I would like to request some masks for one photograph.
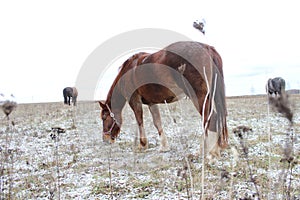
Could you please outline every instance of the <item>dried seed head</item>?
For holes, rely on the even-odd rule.
[[[269,101],[273,109],[282,114],[283,114],[283,116],[289,120],[292,125],[293,123],[293,113],[291,109],[291,105],[289,99],[288,100],[288,95],[285,93],[284,93],[279,97],[275,97],[269,96]]]

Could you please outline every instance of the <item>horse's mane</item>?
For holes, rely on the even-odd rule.
[[[110,100],[112,96],[114,90],[118,82],[123,75],[130,70],[135,67],[139,65],[144,59],[145,58],[150,54],[148,53],[144,52],[140,52],[133,55],[125,61],[124,62],[119,68],[119,72],[112,85],[108,93],[106,101],[106,104],[110,104],[111,103]],[[134,64],[132,63],[136,61],[136,63]]]
[[[123,70],[122,76],[125,73],[132,68],[140,64],[144,58],[148,55],[150,54],[148,53],[142,52],[138,52],[140,53],[137,53],[133,55],[129,58],[119,67],[119,71],[122,72]],[[137,59],[137,63],[136,65],[132,65],[133,62],[136,61]],[[124,71],[125,69],[125,72]]]

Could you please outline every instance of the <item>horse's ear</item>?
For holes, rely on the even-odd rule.
[[[102,109],[106,108],[106,106],[105,101],[101,100],[103,101],[98,101],[99,104]]]

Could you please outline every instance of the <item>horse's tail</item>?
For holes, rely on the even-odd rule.
[[[213,103],[215,107],[216,116],[215,114],[216,119],[212,120],[216,122],[216,129],[219,134],[218,144],[221,148],[225,148],[228,144],[228,132],[226,118],[227,114],[226,99],[225,90],[225,86],[222,65],[222,61],[221,57],[216,50],[212,47],[210,51],[211,56],[213,63],[212,84],[210,93],[215,95],[214,96]],[[216,84],[214,84],[215,78],[216,80]]]

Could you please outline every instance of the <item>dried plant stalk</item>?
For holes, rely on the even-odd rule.
[[[208,123],[213,111],[214,103],[214,98],[216,87],[217,78],[217,74],[216,74],[214,82],[214,89],[212,97],[212,104],[211,109],[209,113],[209,116],[206,122],[205,123],[204,116],[204,115],[206,107],[206,103],[208,99],[208,97],[210,93],[210,89],[209,84],[206,73],[205,68],[205,66],[203,67],[204,75],[207,87],[207,91],[203,105],[202,110],[202,127],[203,131],[202,148],[202,170],[201,185],[202,183],[201,192],[201,199],[205,199],[204,190],[204,186],[205,178],[204,180],[205,172],[205,147],[206,139],[205,135],[208,127]]]

